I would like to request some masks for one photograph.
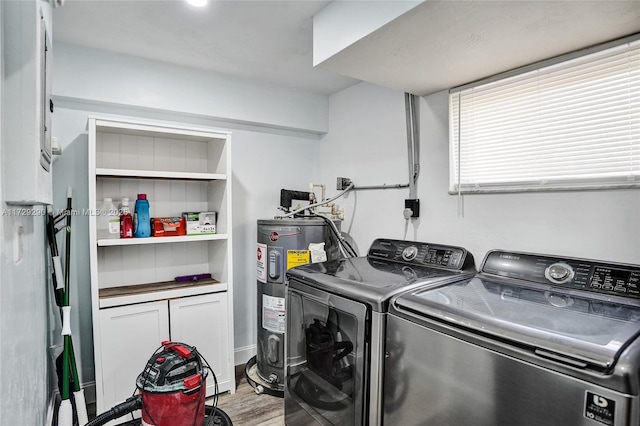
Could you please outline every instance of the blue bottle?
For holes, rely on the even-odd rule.
[[[134,210],[134,218],[133,222],[134,232],[133,236],[139,238],[146,237],[150,237],[151,233],[150,223],[149,208],[149,204],[147,199],[146,194],[138,194]]]

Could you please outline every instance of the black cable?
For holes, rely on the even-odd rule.
[[[197,353],[198,355],[204,363],[212,375],[213,376],[214,384],[214,392],[213,403],[212,408],[213,406],[213,415],[215,419],[215,416],[217,411],[218,395],[219,392],[217,378],[215,374],[215,373],[206,359],[198,351]],[[205,396],[206,394],[206,387],[205,389]],[[206,386],[206,380],[205,382],[205,388]]]
[[[152,365],[156,358],[159,352],[164,349],[164,345],[157,348],[148,360],[142,373],[143,377],[143,384],[141,390],[145,389],[148,382],[149,373]],[[147,415],[152,425],[157,425],[157,424],[149,412],[145,404],[144,403],[144,399],[141,391],[141,408]]]
[[[201,385],[200,393],[200,397],[198,406],[196,408],[193,421],[193,426],[196,426],[200,404],[204,405],[205,400],[206,396],[206,375],[202,376],[201,373],[200,382],[200,387]],[[195,354],[201,362],[202,357],[195,345],[192,349],[192,353],[196,353]],[[205,415],[203,411],[203,416]]]
[[[158,353],[163,349],[164,349],[164,345],[161,345],[155,350],[145,365],[145,367],[141,374],[144,378],[142,389],[146,388],[147,382],[152,364],[153,364],[152,359],[155,359]],[[142,401],[142,395],[140,395],[141,401],[141,408],[146,412],[150,419],[155,424],[150,414],[144,405],[144,401]],[[137,382],[132,394],[132,398],[138,391]],[[132,420],[135,420],[135,418],[132,411],[131,416]]]
[[[342,236],[338,234],[335,228],[334,229],[335,224],[331,223],[330,219],[322,215],[317,214],[312,212],[310,216],[322,218],[327,224],[329,228],[336,238],[338,243],[338,244],[342,245],[348,255],[352,257],[357,257],[358,255],[350,244]]]
[[[346,246],[347,245],[351,253],[350,254],[354,257],[358,257],[356,250],[355,250],[349,242],[345,239],[344,238],[343,242]]]

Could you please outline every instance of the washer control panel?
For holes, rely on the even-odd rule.
[[[514,278],[545,284],[557,285],[582,290],[633,298],[640,299],[640,265],[628,265],[573,258],[559,258],[550,256],[515,252],[491,251],[487,255],[481,268],[481,272],[505,277]]]
[[[474,269],[473,258],[465,249],[458,247],[427,243],[401,240],[377,239],[373,243],[367,256],[371,258],[383,259],[422,266],[430,266],[455,270],[470,270]]]

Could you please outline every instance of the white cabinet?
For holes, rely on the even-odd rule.
[[[187,297],[169,300],[171,340],[187,343],[196,347],[212,368],[217,380],[219,392],[229,390],[233,377],[233,364],[228,356],[229,336],[229,325],[226,298],[224,293],[217,293],[199,296]],[[207,395],[213,395],[215,383],[211,374],[207,380]]]
[[[103,309],[99,311],[101,330],[99,351],[102,357],[102,372],[103,406],[107,409],[131,396],[135,390],[135,381],[138,375],[142,372],[147,361],[163,340],[170,340],[168,303],[164,301],[154,302]]]
[[[95,357],[97,412],[103,412],[132,394],[137,375],[142,371],[147,360],[163,340],[173,340],[196,346],[216,373],[220,392],[236,390],[233,369],[233,337],[231,213],[231,134],[214,129],[190,127],[168,123],[93,116],[88,121],[89,143],[89,193],[91,284]],[[112,239],[97,239],[96,209],[106,197],[112,198],[117,206],[123,197],[128,197],[132,208],[138,193],[147,194],[151,217],[179,217],[184,212],[216,211],[216,233],[207,235]],[[211,278],[198,281],[177,282],[176,276],[210,274]],[[208,384],[209,396],[213,391],[213,380]]]

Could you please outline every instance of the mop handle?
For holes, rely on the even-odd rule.
[[[47,206],[47,211],[48,215],[47,222],[47,235],[51,256],[53,260],[53,277],[54,291],[59,294],[56,301],[59,305],[62,323],[63,328],[61,332],[62,336],[70,335],[70,352],[69,357],[71,373],[74,383],[74,391],[77,392],[81,390],[80,385],[75,358],[73,343],[71,336],[70,321],[70,308],[64,308],[61,306],[64,295],[64,284],[62,266],[57,246],[55,225],[56,219],[53,214],[53,206]]]
[[[69,306],[69,296],[70,266],[71,244],[71,221],[72,197],[71,199],[72,190],[69,186],[67,193],[67,210],[69,213],[66,218],[66,228],[65,251],[65,271],[66,273],[64,277],[64,292],[63,306]]]
[[[69,214],[66,219],[65,261],[64,290],[62,304],[63,316],[62,333],[64,337],[63,362],[62,369],[62,399],[65,400],[69,399],[70,352],[71,348],[70,324],[64,324],[65,320],[69,323],[69,301],[70,261],[70,242],[71,220],[71,215]],[[71,196],[71,189],[69,186],[67,193],[67,210],[70,211],[72,203]]]
[[[71,243],[72,192],[72,188],[68,187],[67,194],[67,205],[66,214],[67,212],[66,229],[65,256],[65,269],[67,273],[65,276],[65,297],[66,301],[65,305],[70,312],[69,302],[70,284],[70,275]],[[78,392],[80,389],[80,384],[78,375],[76,362],[70,326],[70,315],[69,317],[69,354],[71,373],[74,384],[74,391]]]
[[[62,296],[61,292],[64,288],[63,277],[64,277],[60,257],[58,251],[56,239],[55,220],[52,206],[47,206],[47,236],[53,267],[53,274],[52,276],[54,288],[54,292],[58,293],[56,296],[56,302],[59,307]]]

